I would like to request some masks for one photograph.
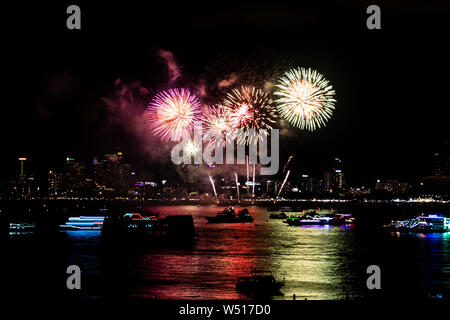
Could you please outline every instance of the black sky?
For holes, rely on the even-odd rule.
[[[346,171],[352,182],[361,183],[379,177],[408,179],[432,173],[432,155],[438,151],[440,141],[449,140],[447,111],[449,104],[447,97],[449,78],[448,28],[449,5],[433,3],[429,1],[378,2],[382,10],[382,30],[366,30],[367,4],[362,1],[345,1],[299,2],[294,4],[252,2],[182,3],[145,4],[127,1],[119,4],[79,2],[82,12],[82,31],[68,31],[65,26],[65,9],[71,3],[47,4],[43,3],[7,5],[4,10],[3,47],[5,65],[3,78],[6,85],[0,112],[0,137],[2,144],[0,177],[11,176],[17,156],[23,154],[33,155],[35,166],[43,170],[56,165],[68,154],[87,159],[119,148],[127,153],[133,161],[142,162],[142,154],[134,144],[133,136],[119,126],[111,124],[103,113],[95,112],[102,98],[114,92],[114,80],[139,81],[152,92],[164,87],[167,75],[164,66],[155,53],[158,48],[170,50],[179,62],[183,76],[179,85],[195,81],[205,76],[204,69],[219,67],[216,62],[225,59],[254,62],[255,55],[296,65],[315,68],[325,75],[335,87],[338,101],[335,112],[327,127],[312,134],[298,131],[281,141],[282,159],[295,153],[295,167],[300,171],[315,173],[320,171],[335,154],[344,158]]]

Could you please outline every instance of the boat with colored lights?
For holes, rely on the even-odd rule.
[[[80,216],[76,217],[69,217],[66,223],[62,225],[60,225],[60,229],[65,230],[100,230],[102,229],[105,216]]]
[[[299,216],[289,217],[284,222],[291,226],[316,225],[326,225],[333,226],[346,225],[350,225],[355,223],[355,218],[350,214],[338,214],[340,213],[325,215],[319,215],[315,213],[310,213],[312,214],[307,214]]]
[[[382,226],[387,230],[391,231],[406,232],[431,233],[441,233],[450,232],[450,218],[446,218],[443,214],[429,214],[427,215],[422,215],[412,218],[404,220],[400,220],[392,221],[387,225]]]
[[[102,235],[104,239],[115,240],[138,240],[143,244],[150,240],[155,244],[159,240],[164,244],[169,243],[182,245],[186,245],[192,243],[195,237],[195,230],[192,215],[171,215],[163,218],[159,218],[155,215],[151,215],[147,216],[140,213],[126,213],[118,217],[109,217],[105,220],[105,224],[102,230]]]

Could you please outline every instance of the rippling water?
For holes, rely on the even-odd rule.
[[[300,227],[288,226],[280,220],[271,220],[265,208],[253,207],[248,208],[256,220],[252,223],[224,224],[207,224],[204,216],[211,216],[223,209],[216,206],[199,207],[193,206],[163,206],[151,208],[163,217],[174,214],[188,214],[193,216],[197,235],[196,243],[191,249],[119,248],[115,250],[106,250],[101,244],[99,231],[67,231],[62,257],[57,263],[76,264],[80,266],[83,273],[84,294],[91,297],[127,297],[169,299],[247,299],[235,291],[237,277],[250,275],[255,269],[269,272],[278,280],[286,280],[282,291],[284,295],[273,299],[292,299],[295,293],[297,299],[353,299],[370,295],[365,284],[367,276],[365,272],[368,265],[377,263],[382,269],[382,289],[389,295],[416,293],[423,296],[448,290],[450,286],[450,234],[413,234],[409,235],[389,234],[352,227],[330,227],[318,226]]]

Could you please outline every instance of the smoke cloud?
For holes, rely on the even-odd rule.
[[[160,57],[165,60],[168,69],[169,75],[169,81],[172,83],[176,81],[177,79],[181,77],[181,73],[177,64],[174,56],[173,53],[167,50],[160,49],[159,52]]]
[[[232,74],[229,74],[228,78],[220,81],[218,83],[218,88],[220,89],[229,87],[239,79],[238,75],[234,72],[230,73]]]
[[[146,87],[142,86],[140,82],[136,81],[129,83],[124,83],[121,79],[117,79],[114,84],[116,88],[115,92],[110,97],[103,97],[102,100],[108,108],[110,121],[122,127],[134,137],[133,143],[137,143],[136,148],[140,149],[143,155],[146,159],[159,161],[161,163],[169,161],[167,155],[170,155],[171,145],[161,143],[157,138],[153,136],[148,127],[147,122],[148,115],[145,110],[147,105],[147,98],[149,91]]]

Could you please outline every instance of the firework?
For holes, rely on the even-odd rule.
[[[196,143],[194,140],[190,139],[189,139],[185,146],[185,150],[189,156],[194,156],[198,154],[201,150],[201,143]]]
[[[226,137],[231,134],[232,128],[230,124],[230,115],[229,110],[221,105],[216,105],[206,109],[204,112],[203,119],[205,130],[204,140],[209,140],[213,137],[220,135],[222,136],[224,141],[226,141]]]
[[[255,180],[256,166],[257,165],[253,164],[253,173],[252,180],[253,178],[252,185],[252,194],[254,198],[255,195]]]
[[[239,202],[240,197],[239,184],[238,180],[238,176],[236,172],[235,174],[235,178],[237,193],[237,199]]]
[[[270,98],[267,93],[252,86],[243,86],[238,89],[234,89],[229,93],[227,95],[224,101],[224,105],[229,111],[229,124],[233,130],[240,129],[245,130],[252,129],[256,129],[256,138],[260,137],[259,129],[271,129],[276,120],[276,110],[273,106],[273,102]],[[244,138],[248,144],[252,138],[246,140],[245,136],[240,133],[238,137],[238,141],[242,142]]]
[[[248,183],[249,179],[249,164],[248,155],[246,155],[246,168],[247,180],[246,180]]]
[[[284,167],[283,168],[283,173],[287,171],[286,170],[290,163],[293,157],[293,155],[291,155],[288,159]]]
[[[187,89],[169,89],[171,90],[159,92],[150,103],[148,107],[148,122],[149,126],[155,135],[159,136],[164,141],[170,140],[173,141],[179,141],[184,137],[188,136],[192,131],[196,122],[201,120],[199,108],[200,102],[196,96]]]
[[[290,173],[290,170],[288,170],[285,178],[283,182],[277,195],[277,199],[279,197],[286,182]]]
[[[212,185],[215,196],[217,197],[216,189],[214,183],[214,182],[211,176],[209,176],[210,181]]]
[[[306,129],[312,131],[325,125],[326,121],[331,117],[336,100],[334,98],[335,92],[329,82],[323,75],[312,69],[299,68],[292,69],[285,73],[279,80],[276,86],[276,90],[274,93],[278,98],[276,101],[279,114],[293,125],[301,129]]]

